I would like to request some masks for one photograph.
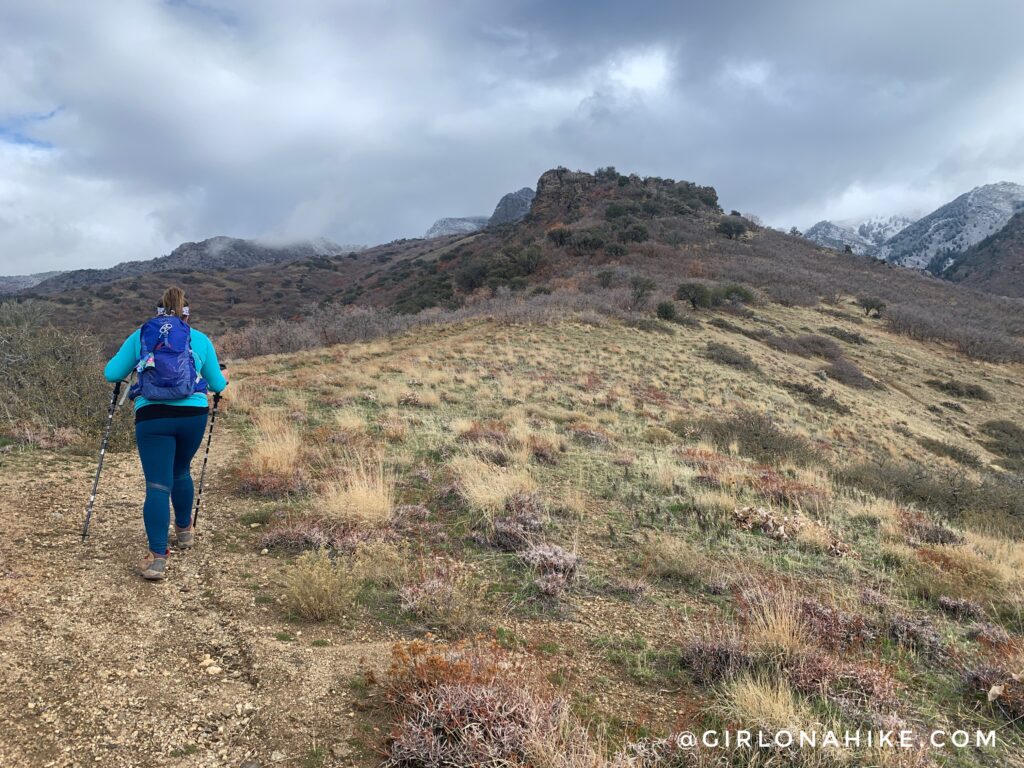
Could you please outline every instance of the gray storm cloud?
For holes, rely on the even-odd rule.
[[[590,169],[603,165],[716,185],[725,206],[755,213],[777,226],[933,207],[975,185],[1004,179],[1024,181],[1024,51],[1016,39],[1024,23],[1024,4],[1013,2],[714,3],[703,7],[674,2],[438,2],[211,0],[68,3],[7,1],[0,9],[0,274],[92,266],[164,254],[180,242],[222,234],[265,238],[328,237],[343,243],[372,243],[421,234],[438,216],[486,213],[503,193],[533,183],[543,170],[558,165]]]

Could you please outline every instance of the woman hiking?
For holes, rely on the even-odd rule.
[[[173,505],[177,547],[185,550],[194,544],[192,525],[193,482],[190,472],[190,464],[204,437],[208,413],[207,391],[220,393],[228,384],[221,371],[213,344],[208,337],[188,324],[189,309],[184,292],[180,287],[170,287],[163,294],[156,316],[131,334],[105,368],[104,375],[108,382],[122,381],[134,371],[139,375],[128,393],[134,401],[136,441],[146,483],[143,517],[148,541],[148,553],[138,566],[138,572],[145,580],[165,579],[167,565],[170,509]]]

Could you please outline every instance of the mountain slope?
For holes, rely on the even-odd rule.
[[[1005,296],[1024,298],[1024,210],[1014,215],[1003,228],[952,259],[939,275],[944,278]]]
[[[46,280],[62,274],[59,270],[29,275],[9,276],[0,276],[0,295],[5,294],[11,294],[31,288]]]
[[[175,270],[237,270],[327,256],[332,256],[350,252],[359,247],[342,246],[325,239],[312,240],[285,244],[273,244],[252,240],[218,236],[198,242],[184,243],[165,256],[147,260],[124,262],[107,269],[86,269],[64,272],[33,285],[33,293],[50,293],[75,288],[112,282],[119,279]]]
[[[509,193],[503,196],[496,206],[494,211],[488,222],[489,226],[515,223],[523,218],[529,213],[532,202],[535,196],[535,191],[527,186],[517,191]]]
[[[955,256],[1001,229],[1017,211],[1024,207],[1024,187],[1007,181],[974,188],[902,230],[875,251],[874,255],[901,266],[924,269],[938,256]]]

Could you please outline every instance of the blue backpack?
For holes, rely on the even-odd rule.
[[[128,392],[132,401],[140,395],[148,400],[157,401],[179,400],[197,392],[203,393],[207,392],[207,384],[198,374],[192,354],[190,338],[190,327],[175,315],[155,317],[142,325],[140,334],[141,348],[141,357],[136,367],[137,381]]]

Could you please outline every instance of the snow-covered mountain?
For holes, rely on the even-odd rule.
[[[913,217],[897,214],[888,216],[876,216],[860,222],[856,224],[855,229],[858,235],[874,247],[880,246],[901,231],[916,221],[918,217]],[[845,224],[850,224],[850,222],[841,222]]]
[[[826,220],[821,220],[811,227],[803,234],[804,238],[828,248],[843,251],[848,245],[854,253],[864,255],[874,246],[857,233],[855,228]]]
[[[978,187],[962,195],[897,233],[874,251],[873,255],[903,266],[924,269],[935,261],[932,270],[941,272],[948,267],[947,256],[951,260],[975,244],[1001,230],[1015,213],[1024,208],[1024,186],[1009,182],[1000,182]]]
[[[897,214],[889,216],[877,216],[864,220],[847,220],[835,222],[823,220],[810,227],[804,235],[805,238],[824,246],[838,250],[844,250],[847,245],[857,255],[870,255],[881,245],[898,232],[914,222],[913,218]]]
[[[425,239],[431,239],[444,236],[459,234],[468,234],[482,229],[488,223],[488,216],[471,216],[469,217],[445,217],[434,222],[424,235]]]

